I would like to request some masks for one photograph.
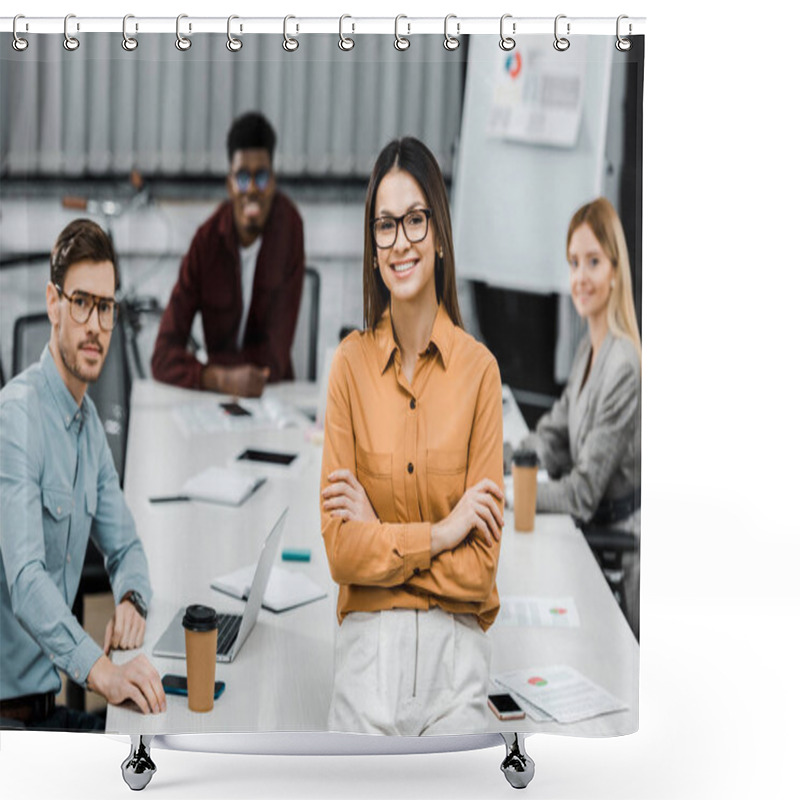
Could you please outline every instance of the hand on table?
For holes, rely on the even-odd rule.
[[[473,529],[477,529],[488,545],[500,540],[501,532],[504,522],[500,508],[496,500],[504,501],[504,493],[491,479],[483,479],[466,491],[450,514],[442,521],[433,525],[431,529],[431,555],[435,556],[446,550],[452,550],[462,542]]]
[[[143,714],[160,713],[166,710],[166,698],[159,674],[145,655],[141,654],[124,664],[116,665],[104,654],[95,663],[88,675],[87,686],[102,696],[112,705],[119,705],[128,700],[132,700]]]
[[[146,624],[145,620],[139,613],[131,602],[125,600],[116,606],[113,614],[107,625],[105,631],[103,649],[105,656],[109,653],[111,649],[134,649],[141,646],[144,638]]]
[[[322,490],[323,508],[333,516],[341,517],[347,520],[368,521],[377,521],[378,518],[364,489],[349,469],[340,469],[327,475],[331,485]]]

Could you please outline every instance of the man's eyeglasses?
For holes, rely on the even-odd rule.
[[[69,295],[57,284],[53,284],[60,295],[69,301],[71,318],[78,324],[83,324],[88,321],[95,307],[97,308],[99,326],[105,331],[111,331],[116,323],[118,312],[118,305],[114,299],[95,295],[81,291],[76,291]]]
[[[245,169],[241,169],[232,174],[237,188],[239,192],[246,192],[249,188],[251,180],[254,181],[256,188],[260,191],[264,191],[268,186],[271,176],[270,170],[266,169],[260,169],[254,172],[251,172]]]
[[[422,208],[413,210],[400,217],[384,216],[373,219],[371,223],[373,236],[376,246],[380,249],[387,249],[393,247],[397,239],[398,225],[402,224],[403,230],[407,240],[411,243],[416,243],[424,240],[427,234],[429,221],[432,213],[430,209]]]

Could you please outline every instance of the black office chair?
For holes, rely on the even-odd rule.
[[[581,527],[587,542],[598,563],[611,590],[621,609],[624,616],[628,619],[628,607],[624,584],[625,578],[625,573],[623,565],[623,558],[626,553],[635,552],[637,547],[637,542],[635,536],[629,532],[606,527],[594,526],[587,524]]]
[[[317,361],[319,326],[320,286],[320,275],[316,268],[307,266],[305,272],[303,289],[294,339],[291,350],[291,357],[296,379],[301,380],[315,381],[317,377]]]
[[[94,402],[104,428],[121,484],[123,483],[130,403],[131,378],[127,355],[126,340],[121,308],[121,315],[116,326],[99,380],[89,386],[88,393]],[[38,360],[50,336],[50,323],[47,314],[31,314],[19,318],[15,321],[13,339],[13,367],[15,375]],[[82,626],[84,621],[84,599],[86,595],[107,593],[111,591],[102,555],[90,539],[88,546],[80,581],[72,611]],[[85,710],[85,691],[71,680],[67,685],[67,703],[70,708]]]

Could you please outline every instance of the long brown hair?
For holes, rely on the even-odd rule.
[[[442,257],[436,254],[435,275],[436,298],[444,307],[453,323],[463,328],[459,307],[456,288],[454,256],[449,206],[445,184],[438,164],[433,154],[421,141],[411,136],[394,140],[385,146],[376,160],[368,185],[365,208],[363,278],[364,324],[366,329],[374,329],[378,324],[389,302],[390,294],[375,264],[376,249],[372,233],[372,222],[375,212],[376,193],[382,180],[388,172],[395,168],[404,170],[417,181],[432,211],[431,226],[443,253]]]
[[[642,351],[641,340],[634,306],[630,265],[627,246],[621,222],[611,202],[603,196],[579,208],[573,216],[569,226],[567,237],[567,251],[573,234],[580,225],[587,224],[612,264],[616,279],[612,288],[607,309],[607,320],[609,328],[615,335],[629,338],[635,346],[641,363]]]

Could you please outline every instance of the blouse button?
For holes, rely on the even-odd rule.
[[[419,575],[420,573],[420,569],[415,567],[413,571],[414,575]]]
[[[410,406],[411,410],[414,410],[416,407],[416,403],[414,398],[413,397],[410,401]]]
[[[414,469],[413,463],[409,463],[407,467],[408,473],[413,475]]]

